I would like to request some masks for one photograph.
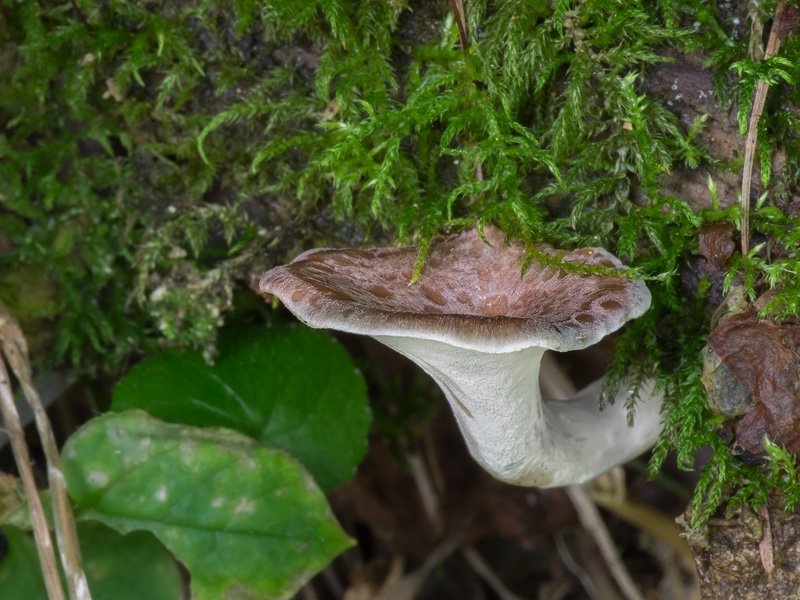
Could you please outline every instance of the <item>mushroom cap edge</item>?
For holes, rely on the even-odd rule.
[[[582,349],[594,344],[629,320],[639,317],[649,308],[651,296],[643,281],[615,276],[560,273],[555,278],[553,269],[534,262],[520,279],[518,262],[525,249],[516,243],[504,244],[504,232],[487,225],[484,231],[493,248],[481,240],[474,228],[463,233],[434,239],[430,245],[426,270],[414,286],[407,285],[418,247],[355,249],[316,249],[305,252],[288,264],[271,269],[262,276],[259,287],[261,292],[276,295],[293,314],[310,327],[332,329],[355,334],[429,339],[458,347],[492,354],[514,352],[535,346],[558,351]],[[551,321],[537,311],[536,306],[512,310],[524,300],[528,289],[536,290],[537,280],[559,295],[552,310],[563,314]],[[626,269],[621,262],[602,248],[587,248],[564,254],[564,260]],[[510,282],[502,305],[508,314],[494,314],[490,299],[504,296],[485,294],[493,278],[502,280]],[[450,298],[471,290],[485,302],[484,314],[475,314],[475,308],[458,312],[447,308],[467,309],[467,304]],[[489,279],[469,281],[470,273],[481,270],[481,264],[490,270]],[[514,293],[517,303],[509,308],[509,299]],[[557,252],[544,245],[544,250],[552,254]],[[391,290],[398,299],[392,305]],[[386,282],[391,276],[394,288]],[[393,268],[397,275],[388,274]]]

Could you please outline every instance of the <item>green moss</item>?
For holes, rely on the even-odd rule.
[[[644,92],[646,72],[676,52],[696,51],[706,56],[724,107],[740,102],[746,118],[749,94],[759,78],[773,82],[759,137],[763,165],[778,144],[785,148],[787,165],[773,180],[766,201],[752,214],[753,237],[794,249],[800,241],[796,221],[775,207],[789,200],[800,176],[800,146],[792,138],[800,125],[794,111],[777,110],[784,102],[797,106],[798,41],[787,37],[779,60],[757,65],[760,36],[749,37],[747,23],[767,23],[776,3],[760,3],[736,23],[713,2],[690,0],[476,1],[468,4],[469,52],[463,53],[449,3],[316,1],[93,2],[1,0],[8,25],[0,36],[0,204],[0,227],[12,250],[0,254],[0,297],[14,299],[16,286],[30,286],[34,301],[17,302],[16,313],[33,312],[53,338],[45,361],[85,369],[118,367],[129,353],[161,344],[202,345],[210,358],[217,329],[233,306],[233,290],[256,273],[313,245],[421,242],[420,270],[429,238],[437,233],[491,220],[530,245],[543,240],[564,248],[599,244],[627,259],[653,289],[654,307],[621,335],[609,386],[626,374],[656,377],[667,396],[664,437],[655,451],[654,469],[675,449],[683,466],[703,444],[716,450],[703,472],[696,501],[709,515],[735,484],[745,484],[739,500],[760,483],[783,486],[774,466],[758,469],[738,464],[715,433],[699,380],[700,352],[710,325],[703,295],[692,295],[681,286],[680,271],[696,251],[698,229],[721,219],[738,226],[738,209],[712,206],[695,214],[685,201],[662,193],[660,177],[677,167],[721,167],[693,142],[705,123],[702,116],[687,131],[665,104]],[[730,279],[740,277],[751,297],[771,287],[780,290],[767,310],[784,317],[800,313],[798,258],[772,259],[756,250],[731,262]]]

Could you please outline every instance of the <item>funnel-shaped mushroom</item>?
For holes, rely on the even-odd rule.
[[[538,379],[542,354],[548,349],[563,351],[586,348],[648,309],[651,297],[643,282],[616,276],[572,274],[533,262],[521,279],[518,261],[525,251],[521,245],[505,243],[503,231],[487,225],[483,232],[494,247],[486,245],[475,230],[432,240],[424,272],[417,283],[409,287],[418,247],[366,249],[319,249],[306,252],[289,264],[269,270],[261,279],[260,291],[276,295],[301,320],[312,327],[332,329],[371,336],[416,362],[440,385],[450,403],[473,458],[495,477],[509,483],[531,486],[562,486],[586,481],[650,448],[658,436],[660,399],[648,398],[651,390],[644,388],[633,428],[627,424],[623,398],[600,411],[597,385],[569,400],[543,402]],[[587,248],[564,254],[564,260],[624,269],[622,263],[601,248]],[[555,255],[551,247],[541,246],[542,250]]]

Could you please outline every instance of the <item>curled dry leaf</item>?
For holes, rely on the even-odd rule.
[[[707,278],[710,285],[708,292],[709,301],[712,306],[719,305],[722,301],[727,262],[736,246],[733,240],[733,230],[730,224],[725,222],[717,222],[701,229],[698,235],[698,249],[701,256],[692,257],[682,274],[682,282],[685,288],[694,293],[699,293],[701,279]]]
[[[760,456],[765,456],[763,441],[765,436],[796,454],[800,453],[800,370],[800,325],[790,322],[779,322],[768,319],[757,319],[754,308],[744,312],[733,315],[721,322],[709,336],[708,345],[717,354],[734,376],[748,388],[757,401],[751,410],[741,418],[736,427],[736,441],[747,451]]]
[[[736,247],[732,239],[733,229],[729,223],[725,222],[715,222],[701,229],[698,236],[698,249],[700,253],[712,267],[719,267],[723,265],[731,255]]]

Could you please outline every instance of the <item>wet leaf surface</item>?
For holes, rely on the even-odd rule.
[[[754,309],[733,315],[721,322],[709,336],[708,344],[730,370],[734,377],[743,383],[755,397],[757,401],[753,408],[736,425],[736,441],[747,451],[759,456],[765,456],[763,441],[765,436],[796,454],[800,453],[800,392],[797,387],[800,380],[800,325],[792,323],[781,323],[768,319],[757,319]]]

